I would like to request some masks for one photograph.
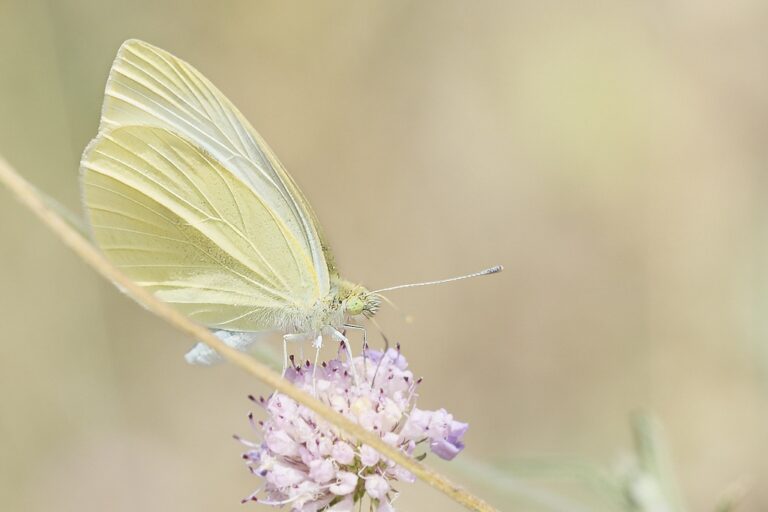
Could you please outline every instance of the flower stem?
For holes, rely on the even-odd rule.
[[[436,489],[470,510],[481,512],[496,512],[494,507],[448,480],[447,478],[383,442],[379,436],[367,430],[296,387],[264,364],[222,342],[206,328],[197,324],[128,278],[107,260],[77,229],[71,225],[0,155],[0,181],[8,187],[22,204],[30,210],[46,225],[71,249],[100,274],[120,287],[126,293],[153,313],[179,330],[208,345],[229,361],[273,388],[304,405],[360,442],[367,444]]]

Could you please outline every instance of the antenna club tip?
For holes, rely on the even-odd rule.
[[[488,274],[492,274],[500,272],[504,270],[504,267],[501,265],[496,265],[486,270],[484,273]]]

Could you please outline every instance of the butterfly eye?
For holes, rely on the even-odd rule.
[[[349,298],[346,302],[346,309],[347,313],[353,316],[361,314],[363,312],[365,305],[364,301],[358,296],[354,296]]]

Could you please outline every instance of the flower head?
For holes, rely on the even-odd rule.
[[[412,474],[383,457],[371,447],[358,444],[304,406],[279,393],[275,393],[268,398],[252,399],[266,410],[267,419],[257,422],[250,416],[254,428],[264,437],[260,444],[241,441],[250,448],[243,456],[252,473],[264,480],[264,486],[243,500],[280,506],[289,505],[293,511],[307,512],[352,510],[354,504],[367,496],[380,511],[393,511],[392,502],[397,494],[392,483],[415,481]],[[418,445],[426,444],[435,455],[448,460],[456,456],[464,446],[461,440],[469,425],[457,421],[443,409],[427,411],[416,408],[416,390],[422,379],[415,379],[399,349],[384,352],[369,350],[351,360],[333,359],[315,369],[311,363],[290,368],[284,376],[295,385],[321,400],[343,415],[371,431],[378,433],[383,441],[409,455],[414,455]],[[354,384],[353,373],[359,375],[359,385]]]

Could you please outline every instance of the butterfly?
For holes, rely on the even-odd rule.
[[[98,133],[83,152],[80,175],[83,201],[92,237],[105,256],[127,276],[195,321],[210,328],[226,342],[243,349],[261,332],[277,330],[286,333],[286,339],[312,339],[321,344],[323,335],[330,333],[345,341],[342,330],[349,318],[374,316],[382,303],[381,290],[372,291],[340,277],[318,222],[306,198],[269,147],[234,105],[193,66],[144,41],[130,40],[121,45],[108,77]],[[200,345],[187,356],[189,362],[207,362],[215,356]],[[498,266],[475,275],[497,272]]]

